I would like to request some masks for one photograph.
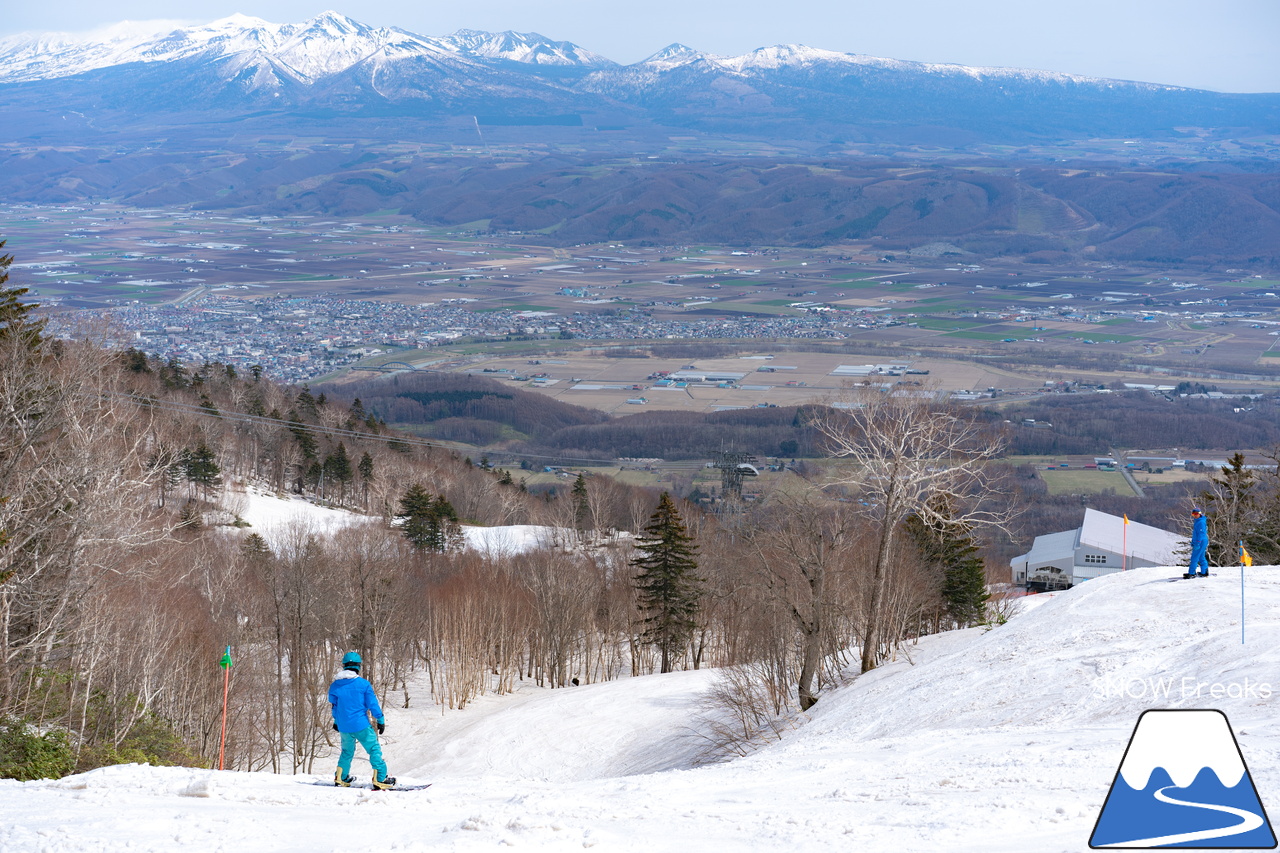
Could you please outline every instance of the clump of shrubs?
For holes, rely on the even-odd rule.
[[[156,766],[209,767],[209,762],[190,749],[166,720],[149,713],[135,724],[120,745],[109,742],[84,744],[77,751],[68,732],[60,729],[41,731],[27,720],[19,718],[0,718],[0,777],[25,781],[55,778],[112,765],[135,763]]]
[[[47,778],[59,778],[72,772],[77,762],[67,732],[56,730],[40,732],[27,721],[22,719],[6,718],[0,720],[0,777],[28,781]]]

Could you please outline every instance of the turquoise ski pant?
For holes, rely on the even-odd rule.
[[[381,780],[387,778],[387,767],[383,758],[375,727],[371,726],[361,731],[352,733],[340,732],[341,750],[338,765],[344,777],[350,776],[350,766],[355,754],[356,743],[359,742],[368,755],[370,764],[377,774],[377,778]]]

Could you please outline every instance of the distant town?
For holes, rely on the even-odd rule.
[[[540,339],[584,342],[793,340],[836,341],[1016,363],[1075,353],[1086,359],[1105,352],[1138,373],[1247,381],[1270,380],[1279,365],[1280,283],[1239,268],[1192,275],[1185,271],[1129,268],[1100,263],[1061,268],[1021,261],[984,261],[942,242],[900,254],[878,251],[873,240],[823,249],[601,244],[563,249],[539,245],[536,234],[446,230],[390,215],[347,222],[310,217],[231,216],[191,210],[141,210],[105,205],[0,207],[0,230],[17,256],[11,275],[51,312],[52,329],[66,335],[83,323],[108,318],[130,347],[186,362],[218,361],[241,367],[256,365],[283,382],[307,382],[369,359],[441,347]]]

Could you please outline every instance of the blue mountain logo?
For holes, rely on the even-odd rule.
[[[1123,848],[1132,849],[1185,848],[1275,849],[1277,841],[1226,716],[1218,710],[1150,710],[1141,714],[1088,844],[1093,849]]]

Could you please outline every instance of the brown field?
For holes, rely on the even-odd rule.
[[[1043,384],[1042,380],[1019,376],[1006,369],[973,362],[925,358],[896,361],[918,370],[929,370],[929,375],[832,376],[832,371],[842,365],[889,364],[880,356],[858,356],[825,352],[761,353],[739,357],[686,360],[666,358],[614,358],[582,352],[534,358],[515,356],[486,358],[452,368],[451,372],[477,373],[497,378],[513,375],[527,378],[538,372],[548,374],[546,383],[530,379],[519,383],[521,387],[571,403],[617,414],[630,414],[650,408],[706,412],[722,408],[748,408],[761,405],[791,406],[831,399],[864,380],[874,384],[906,383],[926,394],[965,389],[982,391],[993,386],[1018,395],[1036,392]],[[746,374],[734,387],[718,387],[716,383],[691,383],[686,387],[659,387],[648,377],[660,371],[674,372],[692,366],[699,370]],[[645,404],[630,404],[629,399],[645,398]],[[760,367],[772,368],[772,372],[759,372]]]

